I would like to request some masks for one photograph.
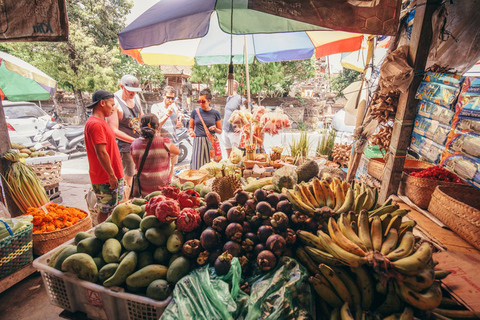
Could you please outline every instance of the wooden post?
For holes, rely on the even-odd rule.
[[[0,141],[6,142],[0,144],[0,156],[10,149],[11,147],[6,121],[3,106],[0,98]],[[4,190],[3,191],[5,195],[5,204],[11,216],[14,217],[23,214],[13,200],[8,192],[6,184],[2,179],[2,185]],[[0,160],[0,173],[4,174],[8,164],[8,161],[4,160],[3,157]]]
[[[407,149],[409,145],[418,102],[415,98],[416,91],[423,78],[423,72],[426,64],[430,46],[432,34],[432,16],[441,1],[437,0],[418,0],[417,4],[407,59],[415,72],[414,77],[407,91],[400,95],[390,146],[387,155],[387,160],[382,180],[382,184],[379,197],[379,203],[383,202],[392,194],[397,192],[401,179],[406,156]]]

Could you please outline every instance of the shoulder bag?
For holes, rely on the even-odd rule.
[[[211,143],[210,154],[210,158],[217,162],[222,160],[222,154],[219,140],[216,136],[212,136],[201,115],[200,112],[199,108],[197,108],[196,111],[204,127],[204,129],[208,138]]]
[[[153,141],[154,137],[151,137],[146,147],[145,151],[141,160],[141,162],[136,174],[133,177],[131,190],[130,194],[130,198],[141,197],[141,191],[140,176],[147,156],[151,145]]]

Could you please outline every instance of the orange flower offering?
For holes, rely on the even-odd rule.
[[[33,215],[33,233],[42,233],[55,231],[72,226],[87,216],[88,214],[76,208],[63,206],[55,203],[52,203],[44,207],[46,210],[31,207],[27,209],[26,215]]]

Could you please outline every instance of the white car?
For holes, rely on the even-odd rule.
[[[48,121],[53,121],[55,120],[33,102],[19,102],[3,101],[2,103],[10,139],[11,142],[19,143],[29,147],[34,145],[33,137],[40,131],[44,130]]]

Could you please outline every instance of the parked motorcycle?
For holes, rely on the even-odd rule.
[[[40,149],[41,148],[45,148],[67,154],[71,154],[77,152],[85,152],[84,128],[81,128],[69,130],[65,130],[64,126],[58,123],[52,122],[48,122],[44,130],[38,133],[33,139],[36,143],[35,147]],[[62,131],[65,131],[64,135],[67,141],[66,141],[65,145],[61,145],[61,141]]]
[[[178,163],[180,163],[186,159],[188,155],[188,149],[186,145],[186,141],[187,142],[192,146],[193,146],[189,135],[188,130],[186,127],[182,127],[184,128],[176,129],[176,132],[178,140],[177,145],[181,152],[179,156]]]

